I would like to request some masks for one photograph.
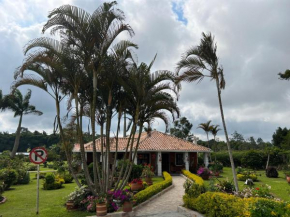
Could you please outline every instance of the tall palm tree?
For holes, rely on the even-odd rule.
[[[217,151],[217,147],[216,138],[217,133],[221,130],[219,127],[219,125],[213,125],[211,131],[212,134],[214,138],[214,142],[215,152]],[[216,162],[216,154],[215,156],[215,164]]]
[[[207,144],[209,148],[209,135],[208,137],[209,131],[210,133],[213,127],[213,125],[210,125],[211,121],[210,119],[208,122],[199,124],[200,125],[196,128],[199,128],[203,130],[204,130],[205,134],[206,132],[207,138]]]
[[[1,101],[0,106],[1,111],[5,111],[7,109],[12,110],[14,113],[14,117],[20,116],[19,121],[15,136],[15,140],[12,152],[11,153],[11,158],[14,158],[18,149],[20,137],[22,121],[24,115],[33,114],[37,115],[41,115],[44,114],[40,111],[36,110],[35,106],[31,105],[29,101],[31,97],[31,90],[28,90],[27,94],[24,97],[18,89],[16,89],[12,92],[13,93],[8,95],[2,96],[2,90],[0,96]]]
[[[209,78],[214,81],[216,85],[219,104],[222,121],[229,154],[234,181],[236,191],[238,191],[238,183],[230,144],[227,131],[223,109],[221,96],[221,92],[225,87],[225,81],[223,72],[223,68],[219,65],[218,58],[216,53],[217,49],[217,46],[211,33],[208,34],[202,33],[202,38],[200,44],[187,50],[185,54],[182,58],[177,64],[177,71],[179,72],[182,70],[184,70],[182,74],[177,78],[177,82],[185,81],[188,82],[201,81],[205,78]]]

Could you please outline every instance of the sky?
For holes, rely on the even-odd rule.
[[[284,0],[277,1],[247,0],[242,1],[210,0],[124,0],[118,2],[118,8],[124,11],[127,23],[133,28],[135,35],[131,40],[140,46],[136,52],[139,62],[149,63],[157,52],[157,58],[154,64],[153,70],[165,70],[175,71],[176,65],[185,51],[191,47],[199,44],[202,32],[213,34],[217,43],[219,62],[223,67],[226,81],[226,88],[222,92],[222,97],[228,133],[232,134],[235,130],[248,138],[252,136],[256,139],[260,137],[265,141],[271,141],[273,133],[279,126],[290,128],[290,83],[278,79],[278,73],[290,68],[290,13],[290,1]],[[104,1],[97,0],[0,0],[0,88],[4,94],[9,94],[11,84],[14,80],[13,75],[16,68],[21,65],[24,57],[23,48],[28,41],[44,35],[40,31],[47,20],[48,12],[64,4],[70,4],[82,8],[91,13]],[[220,115],[216,87],[213,81],[205,79],[198,84],[194,83],[182,83],[182,88],[178,105],[181,111],[181,116],[185,116],[193,124],[192,133],[202,139],[206,138],[204,132],[196,126],[211,119],[213,124],[222,125]],[[32,131],[36,130],[40,131],[52,132],[55,113],[54,100],[44,92],[30,86],[24,86],[20,88],[24,95],[29,87],[32,91],[31,104],[44,113],[42,116],[26,115],[23,120],[23,126]],[[14,118],[12,112],[1,112],[0,117],[0,131],[15,132],[18,124],[18,118]],[[165,130],[164,124],[157,120],[152,127],[161,131]],[[121,34],[116,41],[129,37],[125,34]],[[224,139],[223,132],[219,132],[218,136],[220,140]],[[62,108],[64,114],[66,106],[64,101]]]

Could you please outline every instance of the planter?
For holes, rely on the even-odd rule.
[[[105,203],[99,203],[101,204],[97,204],[96,207],[96,215],[99,216],[103,216],[107,215],[107,204]]]
[[[132,211],[132,207],[133,207],[132,203],[128,201],[125,201],[123,205],[123,211],[126,212],[131,212]]]
[[[6,198],[2,196],[2,200],[0,197],[0,204],[1,204],[5,203],[7,199]]]
[[[152,178],[150,177],[151,178],[146,177],[145,180],[146,182],[149,186],[152,185],[153,181],[152,183]]]
[[[69,210],[76,210],[77,208],[77,207],[74,203],[74,201],[70,200],[69,199],[66,203],[66,209]]]
[[[143,184],[141,183],[131,183],[131,190],[134,191],[138,191],[142,189],[143,188]]]
[[[204,180],[209,180],[209,175],[200,175],[200,177]]]
[[[290,176],[286,176],[287,181],[290,185]]]

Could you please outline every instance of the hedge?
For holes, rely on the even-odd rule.
[[[153,196],[154,195],[160,192],[164,189],[171,185],[172,185],[172,178],[170,174],[166,172],[163,172],[164,181],[160,182],[156,184],[154,184],[141,191],[134,195],[134,198],[136,202],[135,205],[137,205],[147,200]]]
[[[186,176],[188,178],[192,180],[197,184],[201,186],[204,186],[204,180],[200,177],[196,175],[191,173],[190,171],[186,170],[182,170],[182,174]]]
[[[223,216],[224,217],[241,216],[262,217],[269,217],[274,216],[285,217],[290,216],[290,204],[285,202],[277,201],[269,199],[256,197],[254,198],[242,198],[224,193],[218,192],[209,192],[202,194],[198,198],[193,198],[186,194],[183,198],[185,207],[195,210],[209,217]]]

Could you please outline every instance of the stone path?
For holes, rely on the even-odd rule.
[[[153,200],[136,211],[136,216],[141,217],[184,217],[184,215],[177,213],[177,208],[178,206],[183,204],[182,198],[184,194],[184,191],[183,184],[185,181],[184,177],[178,176],[173,176],[173,181],[174,187],[159,197]]]

